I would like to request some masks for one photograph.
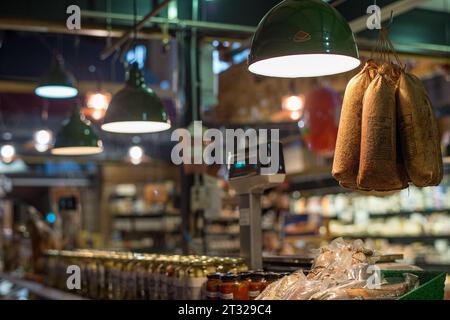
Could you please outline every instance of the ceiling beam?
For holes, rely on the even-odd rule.
[[[0,80],[0,92],[9,93],[33,93],[37,85],[37,81],[6,80]],[[78,84],[78,88],[81,94],[92,91],[95,91],[98,85],[96,81],[79,81]],[[117,92],[122,88],[124,84],[112,82],[102,82],[102,89],[113,94]],[[162,98],[173,99],[177,98],[176,93],[169,90],[162,90],[161,88],[152,86],[152,89],[154,89],[158,96]]]
[[[84,24],[80,30],[69,30],[64,23],[58,23],[50,21],[46,21],[29,19],[20,19],[0,18],[0,30],[10,30],[28,32],[51,33],[84,36],[120,38],[128,29],[121,27],[114,27],[114,30],[109,31],[105,29],[105,25],[95,24]],[[156,39],[161,40],[163,36],[160,31],[155,32],[147,31],[142,31],[137,34],[138,39],[145,39],[149,40]]]
[[[256,26],[254,27],[246,25],[240,25],[203,21],[198,21],[178,19],[170,19],[162,17],[151,17],[146,22],[147,26],[154,24],[161,25],[169,25],[169,26],[182,29],[187,28],[196,28],[200,30],[210,30],[225,31],[248,34],[253,34],[256,30]],[[132,22],[134,18],[133,15],[120,13],[111,13],[98,11],[82,10],[81,15],[88,18],[120,20]],[[143,16],[138,15],[137,18],[142,20]]]

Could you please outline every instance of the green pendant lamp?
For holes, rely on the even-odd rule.
[[[321,0],[284,0],[269,11],[259,24],[253,39],[249,59],[249,71],[256,74],[267,76],[289,78],[322,76],[340,73],[354,69],[360,65],[358,50],[352,30],[343,16],[333,7]]]
[[[103,150],[102,142],[98,137],[93,130],[84,120],[80,118],[80,111],[77,109],[73,111],[68,123],[64,124],[56,137],[54,148],[50,151],[53,155],[65,155],[69,156],[82,155],[89,155],[101,153]]]
[[[64,67],[64,63],[63,58],[59,55],[54,57],[50,70],[40,81],[38,86],[35,90],[35,94],[41,97],[46,98],[72,98],[78,95],[78,90],[76,86],[76,81],[73,75]]]
[[[171,125],[168,119],[162,102],[153,90],[145,85],[143,74],[140,70],[137,63],[133,63],[131,66],[127,76],[126,86],[113,96],[112,100],[106,112],[104,123],[101,128],[105,131],[119,133],[131,133],[129,134],[160,132],[169,129]]]

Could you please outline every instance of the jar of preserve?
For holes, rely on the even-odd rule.
[[[238,276],[239,284],[236,291],[234,293],[234,300],[249,300],[249,274],[247,273],[243,273]]]
[[[220,278],[221,282],[219,288],[220,286],[220,300],[234,300],[235,298],[235,294],[238,290],[239,286],[239,276],[235,274],[227,273],[228,274],[223,274]]]
[[[251,274],[250,273],[249,279],[250,277],[249,288],[249,299],[252,300],[256,299],[257,296],[264,290],[266,286],[266,282],[264,278],[262,273],[256,272]]]
[[[239,274],[240,280],[242,281],[246,281],[250,282],[251,280],[251,276],[253,272],[242,272],[240,273]]]
[[[222,274],[220,273],[213,273],[207,275],[206,292],[206,299],[209,300],[219,300],[220,298],[220,290],[221,278]]]

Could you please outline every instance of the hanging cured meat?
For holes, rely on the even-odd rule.
[[[332,156],[335,150],[339,115],[342,100],[338,93],[329,88],[322,87],[312,91],[306,96],[305,105],[305,112],[304,117],[305,127],[303,137],[309,149],[322,156]]]

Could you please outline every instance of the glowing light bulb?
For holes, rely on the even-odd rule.
[[[94,112],[92,114],[92,118],[95,120],[99,120],[103,117],[103,113],[99,110],[94,110]]]
[[[296,120],[300,119],[300,113],[297,111],[292,111],[290,115],[290,116],[292,120]]]
[[[7,144],[5,145],[3,145],[0,150],[0,154],[2,159],[5,163],[11,163],[14,158],[16,154],[15,148],[13,145]]]
[[[43,153],[41,152],[45,152],[51,147],[47,144],[35,144],[35,147],[36,151]]]
[[[304,104],[304,97],[303,95],[297,96],[292,95],[292,96],[285,97],[283,100],[282,106],[284,110],[295,111],[303,110]]]
[[[142,161],[143,160],[139,158],[139,159],[130,158],[132,159],[130,160],[133,165],[139,165]]]
[[[142,147],[138,146],[133,146],[129,149],[128,153],[131,163],[133,163],[135,165],[140,164],[142,161],[144,154]]]
[[[40,130],[36,132],[34,136],[35,143],[41,145],[47,145],[51,143],[52,137],[52,132],[48,130]]]
[[[94,93],[88,93],[87,96],[87,106],[94,109],[99,110],[105,110],[107,109],[111,99],[111,95],[108,93],[103,93],[98,92]]]

